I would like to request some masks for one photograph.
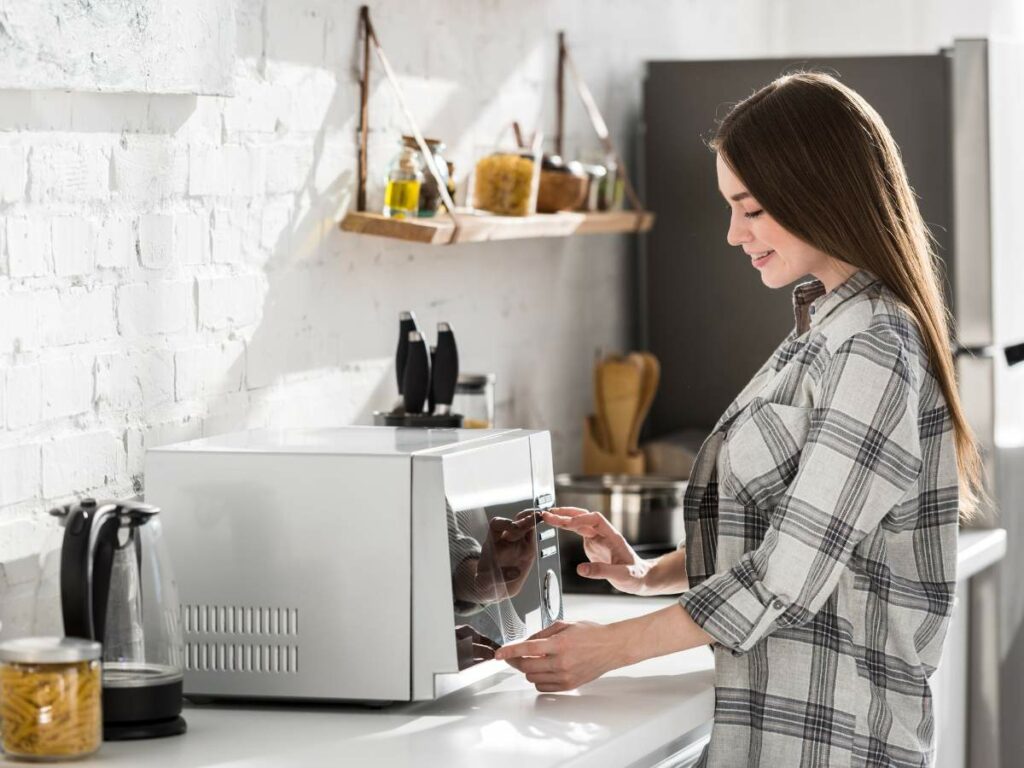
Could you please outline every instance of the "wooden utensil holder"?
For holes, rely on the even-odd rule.
[[[641,475],[645,474],[646,466],[645,456],[641,451],[633,454],[621,453],[611,453],[604,450],[598,445],[594,437],[593,427],[594,415],[589,415],[585,423],[583,433],[583,473],[589,475],[612,474]]]

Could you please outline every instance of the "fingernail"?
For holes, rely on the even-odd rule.
[[[580,575],[588,575],[590,571],[590,568],[588,564],[579,564],[577,570]]]

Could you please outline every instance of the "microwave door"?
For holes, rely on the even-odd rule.
[[[531,499],[523,501],[457,510],[449,508],[448,531],[454,604],[453,612],[459,671],[493,658],[495,650],[503,645],[524,639],[544,627],[541,603],[537,514]]]

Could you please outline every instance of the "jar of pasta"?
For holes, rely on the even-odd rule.
[[[99,748],[102,738],[100,643],[70,638],[43,637],[12,640],[0,644],[0,744],[8,757],[39,761],[58,760],[81,757],[91,754]]]
[[[482,158],[476,163],[473,179],[473,208],[497,214],[511,216],[526,216],[535,213],[540,169],[539,158],[529,151],[499,151]]]

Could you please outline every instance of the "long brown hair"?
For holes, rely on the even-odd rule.
[[[916,321],[952,418],[961,492],[961,521],[971,518],[983,496],[981,456],[959,397],[951,348],[952,323],[941,292],[939,264],[932,241],[908,181],[897,145],[879,115],[860,95],[827,74],[802,72],[782,76],[736,105],[723,120],[711,144],[760,205],[785,229],[824,253],[874,274],[905,304]]]

